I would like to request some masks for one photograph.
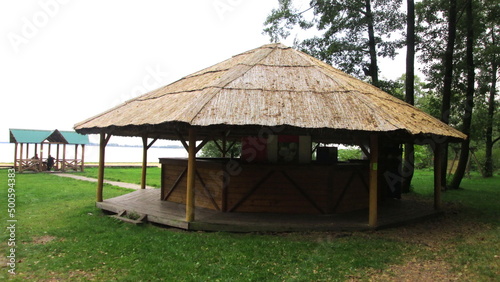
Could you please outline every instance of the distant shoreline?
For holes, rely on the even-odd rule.
[[[110,143],[105,146],[107,147],[121,147],[128,148],[126,147],[133,148],[141,148],[144,146],[140,145],[126,145],[114,143]],[[154,145],[150,147],[152,148],[156,148],[171,149],[179,149],[184,148],[183,146],[179,145],[172,145],[158,146],[154,146]],[[90,143],[85,146],[97,146],[98,148],[99,144],[97,143]],[[0,144],[14,144],[14,143],[2,141],[0,141]]]

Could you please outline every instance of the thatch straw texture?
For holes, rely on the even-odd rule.
[[[148,131],[165,137],[176,136],[173,129],[188,126],[195,126],[199,128],[229,127],[234,128],[287,125],[291,128],[306,130],[337,131],[349,131],[370,133],[377,132],[403,132],[409,136],[426,135],[447,136],[456,139],[464,139],[465,135],[416,108],[390,95],[371,85],[346,74],[306,54],[280,44],[271,44],[240,54],[220,63],[185,77],[173,83],[126,102],[110,110],[75,125],[75,129],[81,133],[93,133],[113,131],[116,135],[141,135]]]

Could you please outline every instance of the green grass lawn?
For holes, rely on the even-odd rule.
[[[142,172],[142,168],[127,167],[122,168],[105,168],[105,179],[113,181],[125,182],[129,183],[140,184]],[[160,188],[161,184],[161,169],[158,167],[147,167],[147,185],[153,187]],[[86,168],[84,172],[79,172],[74,174],[88,177],[97,178],[98,176],[98,167],[89,167],[91,168]]]
[[[500,273],[500,227],[499,223],[500,177],[485,179],[475,177],[463,182],[464,189],[444,192],[446,212],[442,218],[403,227],[371,232],[337,233],[325,232],[282,234],[243,234],[199,232],[188,232],[148,225],[136,226],[105,217],[95,206],[95,183],[63,178],[48,174],[17,174],[16,181],[17,228],[16,233],[16,276],[9,276],[4,261],[0,269],[0,279],[7,277],[14,280],[70,280],[98,280],[153,281],[158,280],[205,281],[209,280],[252,281],[341,281],[349,279],[367,280],[371,277],[392,278],[409,273],[407,269],[416,265],[424,269],[427,265],[444,264],[448,275],[466,280],[493,281]],[[123,181],[138,182],[141,169],[110,169],[105,172],[107,176]],[[415,193],[429,198],[429,186],[432,181],[432,173],[418,172],[415,179]],[[7,170],[0,170],[0,178],[3,184],[0,201],[7,204]],[[104,195],[111,197],[130,192],[107,184]],[[8,252],[7,241],[9,234],[2,232],[0,242],[6,258]],[[148,171],[149,181],[159,181],[159,169],[153,168]],[[4,208],[0,212],[0,221],[7,227],[7,212]]]

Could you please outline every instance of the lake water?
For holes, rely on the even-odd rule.
[[[142,162],[142,147],[125,147],[107,146],[105,160],[107,162]],[[148,162],[154,163],[158,163],[158,158],[168,157],[173,158],[187,158],[187,151],[183,148],[173,148],[151,147],[148,151]],[[14,159],[14,144],[10,143],[0,143],[0,163],[13,163]],[[85,161],[86,163],[99,161],[99,146],[95,145],[85,145]],[[66,158],[69,159],[74,158],[74,145],[67,145],[66,154]],[[56,146],[52,144],[51,153],[55,157]],[[34,147],[32,144],[29,149],[30,155],[34,155]],[[47,145],[45,145],[44,157],[46,158],[48,150]],[[62,151],[60,154],[60,158],[62,158]],[[79,147],[79,155],[80,153],[81,147]],[[62,146],[60,146],[60,150],[62,150]]]

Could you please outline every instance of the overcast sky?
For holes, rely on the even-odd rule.
[[[22,0],[2,0],[0,4],[0,92],[2,96],[0,130],[0,141],[8,141],[8,128],[72,130],[74,124],[108,109],[126,100],[179,79],[184,76],[217,63],[237,54],[269,43],[269,38],[262,34],[264,20],[273,7],[277,7],[278,0],[191,0],[177,1],[155,0]],[[399,77],[404,70],[404,63],[386,63],[381,66],[381,75],[390,78]],[[293,45],[290,39],[285,45]]]

